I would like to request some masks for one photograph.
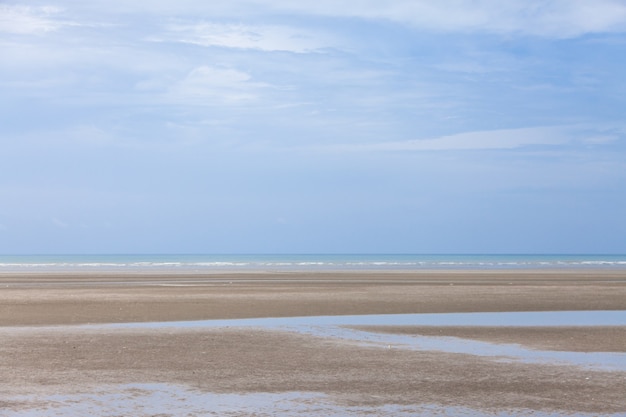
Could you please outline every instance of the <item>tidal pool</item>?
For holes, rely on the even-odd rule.
[[[403,314],[344,316],[325,316],[192,321],[172,322],[128,323],[85,326],[112,329],[131,329],[135,328],[152,329],[168,328],[193,329],[224,327],[249,327],[293,332],[320,337],[349,341],[374,347],[419,350],[430,350],[490,357],[503,361],[515,361],[527,363],[544,363],[583,366],[601,370],[611,370],[622,371],[626,370],[626,354],[618,352],[576,352],[537,350],[528,348],[515,344],[492,343],[454,337],[384,334],[348,328],[352,326],[386,325],[401,326],[538,326],[546,327],[567,326],[626,326],[626,311],[559,311],[557,312],[506,312],[482,313]]]
[[[161,322],[122,323],[98,325],[85,325],[89,327],[96,326],[110,328],[162,328],[173,327],[177,328],[206,327],[277,327],[307,325],[353,326],[358,325],[392,325],[396,326],[407,325],[460,326],[621,326],[626,325],[626,310],[609,311],[601,310],[591,311],[559,311],[537,312],[500,312],[400,314],[326,316],[315,316],[271,318],[234,319]]]

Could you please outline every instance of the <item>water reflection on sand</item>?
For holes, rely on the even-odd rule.
[[[72,395],[52,395],[45,397],[25,395],[14,399],[21,402],[38,402],[43,405],[19,410],[4,409],[2,416],[7,417],[71,417],[94,416],[105,417],[112,416],[250,416],[347,417],[352,416],[437,417],[475,417],[488,415],[495,417],[590,417],[596,414],[545,413],[533,410],[518,409],[507,411],[495,411],[477,410],[465,407],[433,404],[401,405],[397,404],[373,405],[354,405],[337,403],[331,396],[318,393],[298,392],[274,393],[220,394],[205,392],[174,384],[126,384],[122,385],[103,386],[99,391]],[[625,414],[611,414],[610,417],[623,417]]]
[[[349,326],[383,326],[387,325],[400,326],[551,326],[626,326],[626,311],[559,311],[557,312],[513,312],[479,313],[410,314],[300,317],[221,320],[109,324],[95,326],[113,329],[118,328],[146,328],[150,329],[169,328],[183,328],[250,327],[295,332],[308,335],[349,341],[374,347],[419,350],[431,350],[491,357],[504,361],[516,361],[528,363],[546,363],[592,367],[593,369],[626,371],[626,353],[608,352],[577,352],[549,351],[530,349],[514,344],[492,343],[452,337],[440,337],[415,335],[381,334],[363,330],[353,329]]]

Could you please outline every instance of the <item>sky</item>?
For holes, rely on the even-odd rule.
[[[70,253],[626,253],[626,0],[345,0],[214,0],[0,1],[0,254]]]

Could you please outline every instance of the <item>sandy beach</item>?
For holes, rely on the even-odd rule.
[[[626,310],[626,271],[425,271],[417,273],[358,272],[183,274],[2,274],[0,280],[0,408],[7,415],[57,415],[47,411],[94,400],[95,396],[117,392],[125,406],[134,407],[133,415],[156,415],[144,407],[155,392],[182,392],[187,399],[203,395],[238,395],[247,398],[265,394],[270,400],[227,415],[248,415],[269,406],[263,415],[324,415],[353,415],[366,412],[376,415],[482,415],[493,412],[536,415],[626,415],[626,372],[555,363],[535,363],[469,354],[375,346],[275,329],[236,327],[116,328],[92,324],[276,317],[471,312]],[[365,326],[359,330],[380,334],[458,338],[500,344],[516,344],[530,349],[566,352],[626,352],[626,326],[513,327],[505,325],[495,327]],[[188,410],[174,400],[161,415],[210,415],[210,405]],[[293,393],[288,411],[266,405]],[[116,415],[113,405],[110,411],[101,407],[99,415]]]

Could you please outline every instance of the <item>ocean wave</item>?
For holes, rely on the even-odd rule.
[[[417,255],[284,255],[231,255],[222,257],[218,255],[164,255],[144,256],[121,255],[75,256],[46,256],[0,257],[0,272],[7,271],[122,270],[126,269],[135,271],[176,270],[208,271],[215,270],[357,270],[405,270],[456,269],[543,269],[626,268],[626,255],[601,256],[597,255],[574,256],[504,255],[499,256],[477,255],[441,255],[437,256]]]

